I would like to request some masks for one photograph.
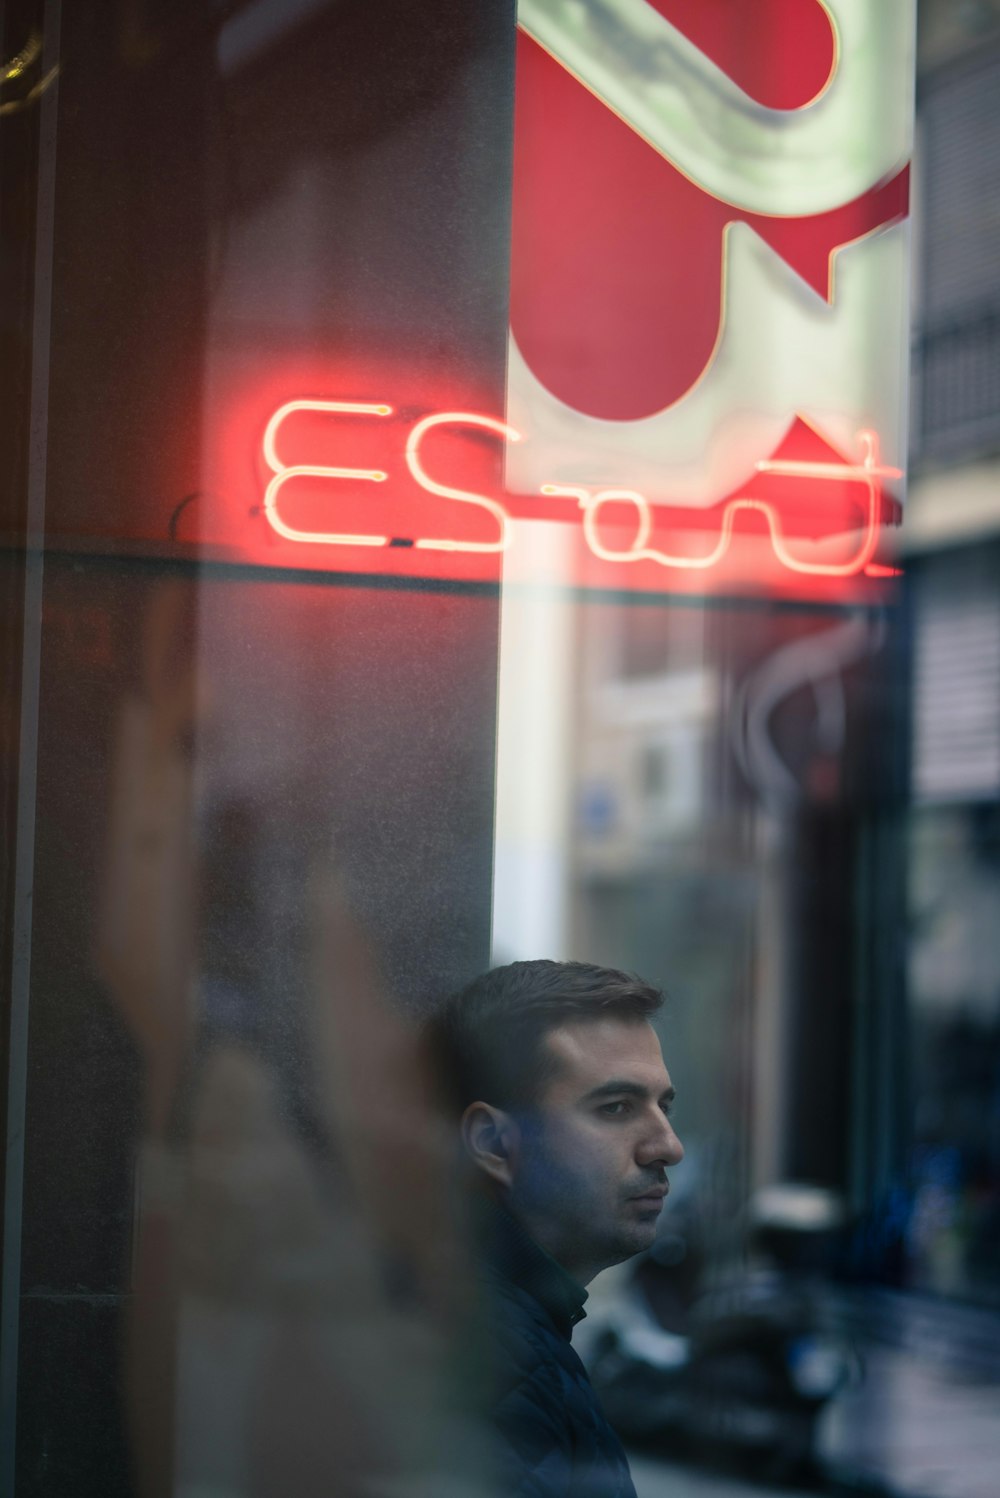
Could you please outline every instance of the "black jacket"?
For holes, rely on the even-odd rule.
[[[535,1244],[508,1213],[491,1204],[483,1210],[481,1249],[488,1324],[493,1355],[488,1417],[498,1433],[502,1498],[636,1498],[623,1447],[603,1414],[583,1364],[569,1343],[573,1326],[585,1316],[586,1290]]]

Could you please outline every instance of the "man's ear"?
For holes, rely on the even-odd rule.
[[[462,1117],[460,1127],[463,1144],[467,1155],[474,1164],[500,1185],[510,1187],[513,1181],[519,1137],[518,1127],[509,1114],[488,1104],[477,1101],[467,1107]]]

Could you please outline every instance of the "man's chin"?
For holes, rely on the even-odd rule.
[[[657,1228],[657,1214],[652,1216],[647,1220],[630,1223],[619,1237],[619,1256],[615,1262],[622,1262],[650,1248],[655,1240]]]

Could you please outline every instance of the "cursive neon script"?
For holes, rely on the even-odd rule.
[[[795,556],[788,546],[779,509],[764,500],[743,495],[729,500],[722,509],[718,538],[710,550],[699,556],[675,554],[649,545],[653,529],[653,506],[641,492],[626,488],[599,488],[545,483],[540,494],[574,501],[580,513],[583,535],[593,556],[611,564],[632,564],[645,561],[667,569],[706,571],[720,564],[731,546],[738,517],[745,512],[763,515],[776,561],[793,574],[844,579],[867,571],[872,576],[892,575],[893,570],[873,563],[879,539],[882,479],[901,477],[901,470],[880,464],[877,434],[865,429],[858,434],[861,462],[813,462],[773,459],[761,460],[756,470],[790,478],[865,483],[868,499],[864,526],[853,554],[841,562],[806,560]],[[385,547],[392,543],[388,535],[294,527],[283,517],[279,501],[286,485],[297,478],[325,479],[333,483],[383,483],[390,477],[386,469],[285,462],[278,453],[278,436],[287,419],[301,411],[379,419],[394,415],[394,407],[382,402],[300,399],[287,401],[274,412],[266,425],[262,446],[264,461],[272,475],[264,491],[263,512],[270,526],[286,541],[337,546]],[[503,442],[520,442],[521,434],[504,421],[486,414],[455,410],[426,415],[414,423],[405,442],[404,459],[411,476],[424,491],[446,501],[481,510],[489,517],[494,539],[479,541],[443,536],[416,538],[413,544],[418,549],[486,554],[505,552],[514,536],[510,513],[498,499],[454,486],[429,473],[421,449],[429,431],[441,428],[472,429],[488,432]],[[628,546],[610,546],[601,534],[601,510],[611,504],[633,507],[635,531]]]

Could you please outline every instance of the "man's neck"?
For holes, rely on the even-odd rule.
[[[487,1263],[495,1270],[539,1301],[568,1338],[574,1325],[584,1316],[583,1306],[587,1299],[587,1292],[581,1283],[537,1242],[519,1218],[500,1197],[483,1197],[480,1206],[481,1243]]]
[[[583,1261],[573,1253],[572,1247],[556,1240],[545,1223],[536,1221],[531,1214],[520,1209],[505,1193],[499,1197],[501,1207],[519,1224],[522,1230],[549,1258],[553,1260],[579,1285],[585,1288],[606,1265]]]

